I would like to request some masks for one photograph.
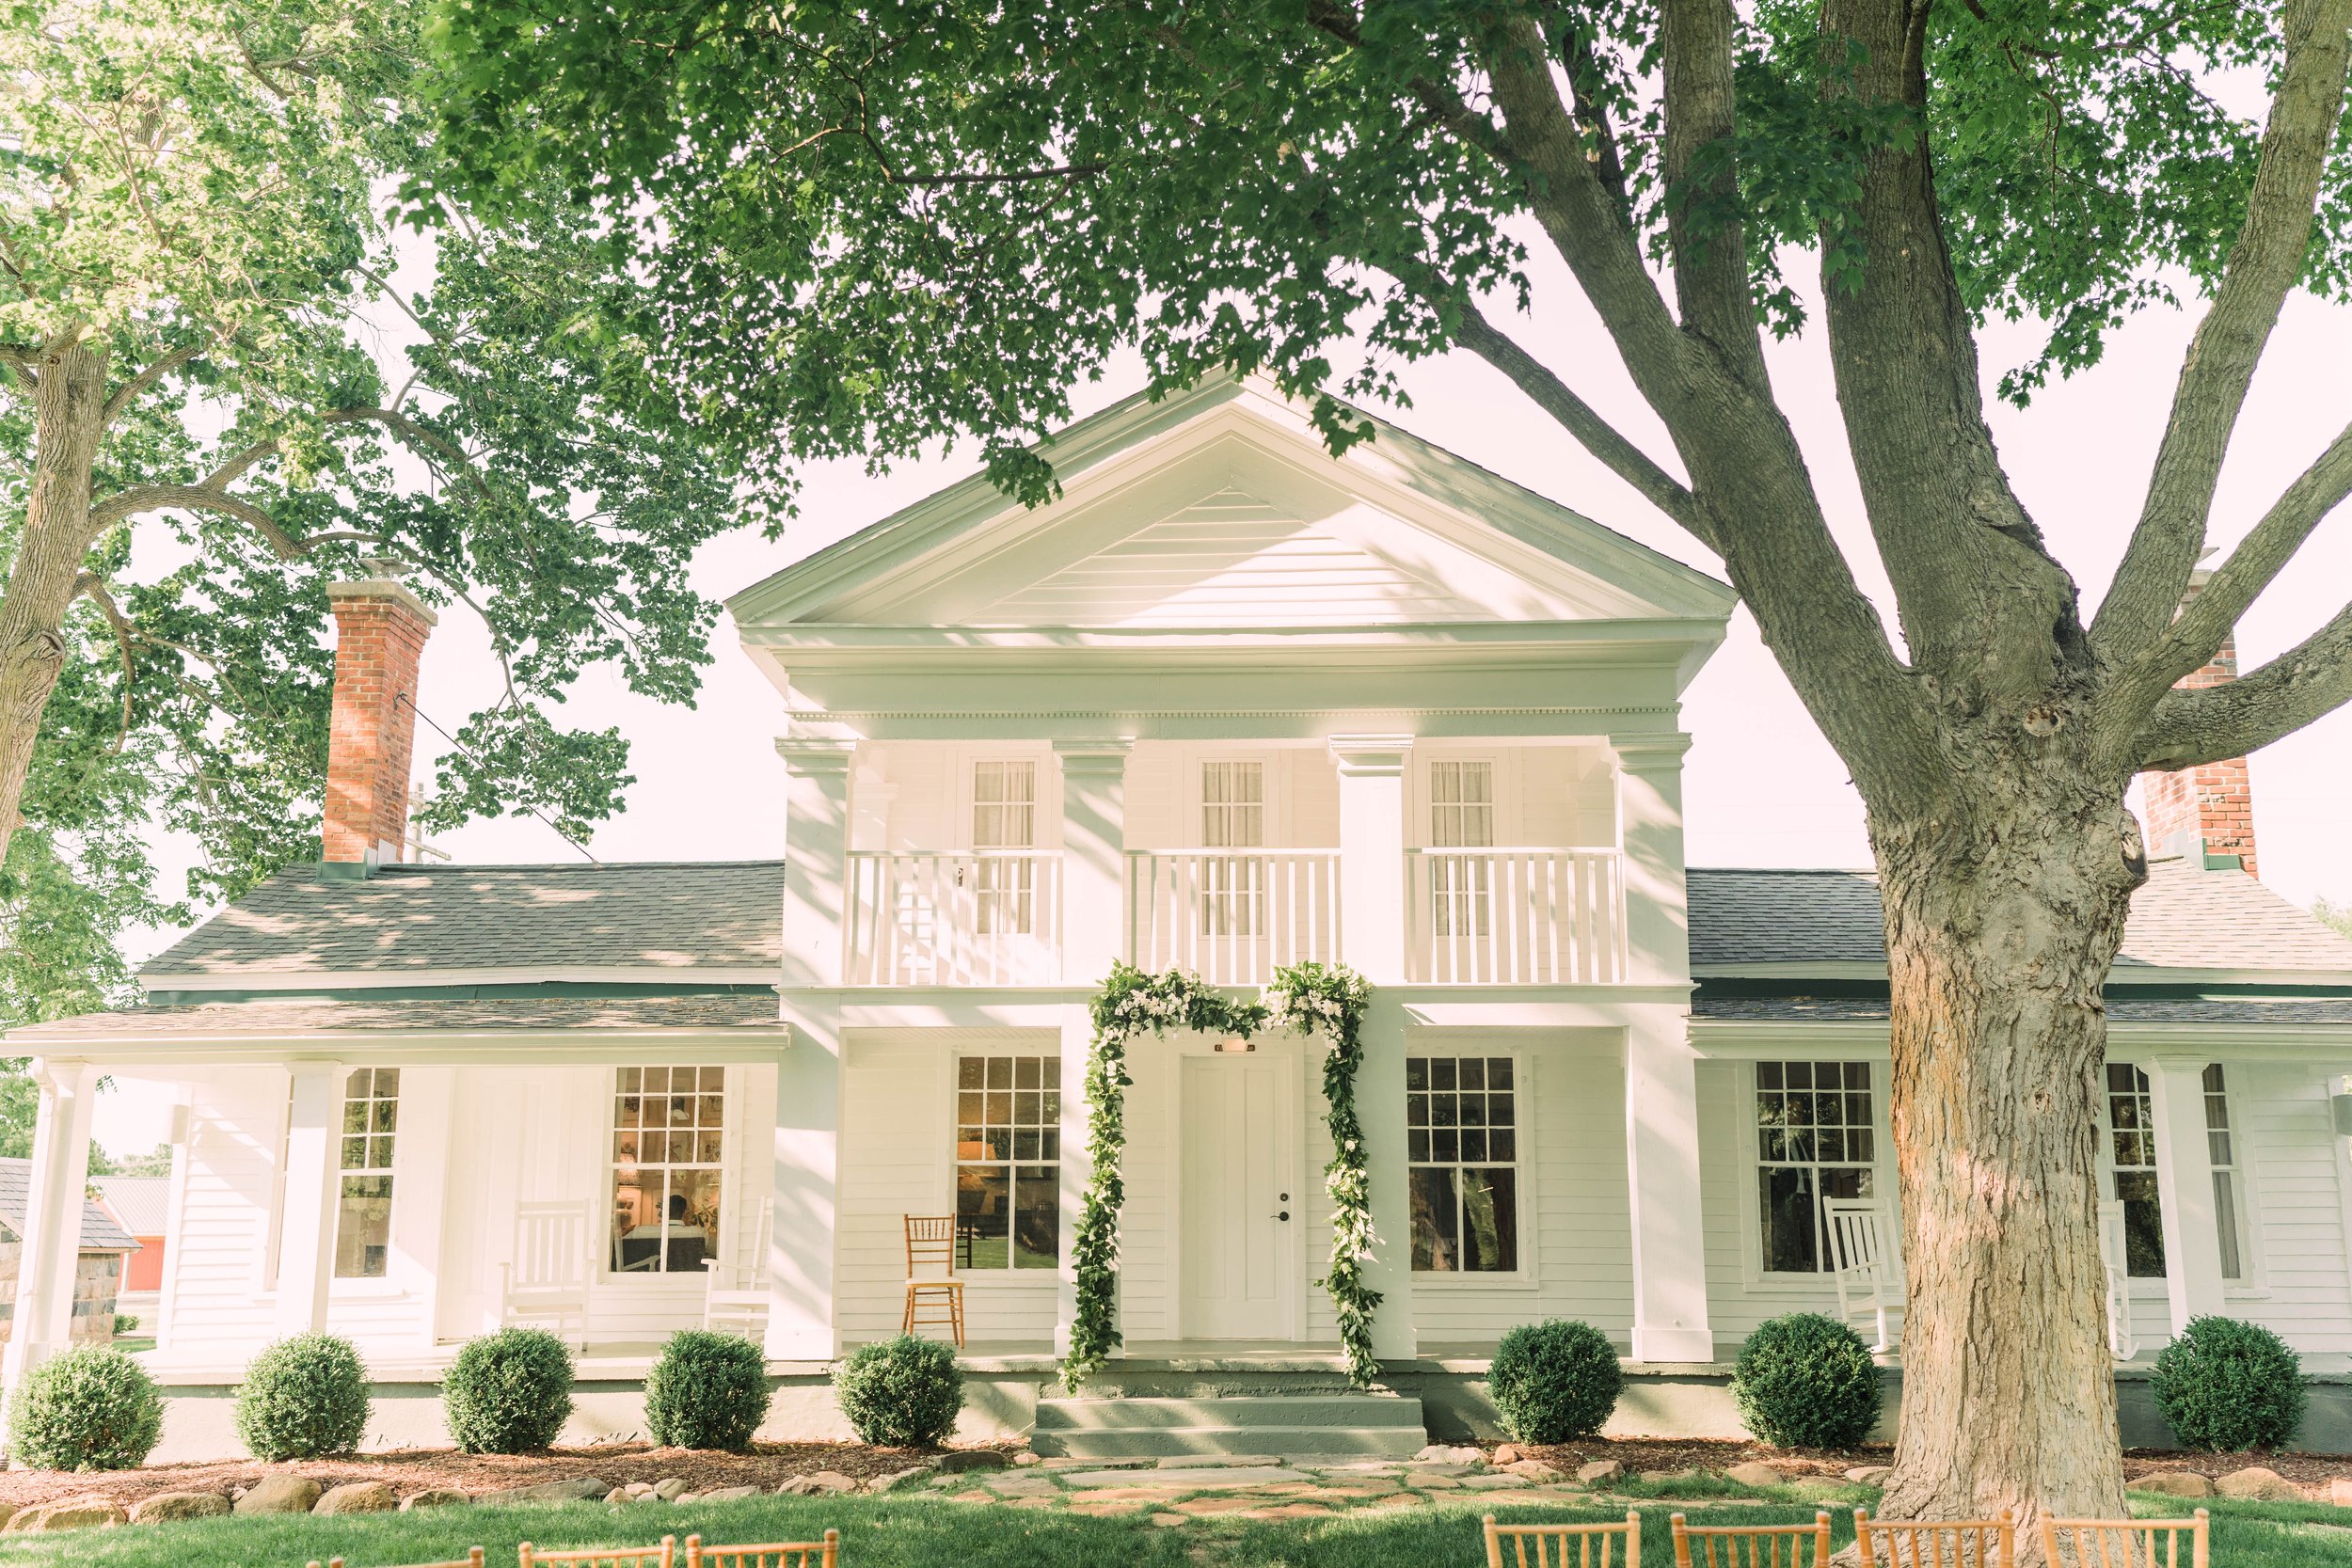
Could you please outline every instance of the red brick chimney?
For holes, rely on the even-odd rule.
[[[2248,760],[2242,756],[2168,772],[2151,770],[2142,775],[2147,847],[2152,858],[2183,857],[2209,865],[2215,858],[2234,856],[2248,875],[2258,875]],[[2224,640],[2211,661],[2178,683],[2183,689],[2209,687],[2236,679],[2239,672],[2233,635]],[[2208,569],[2196,570],[2182,608],[2193,600],[2212,576]]]
[[[335,676],[321,860],[330,866],[352,866],[361,875],[375,861],[398,861],[406,832],[416,695],[421,650],[437,617],[403,584],[388,577],[328,584],[329,604],[337,625]]]

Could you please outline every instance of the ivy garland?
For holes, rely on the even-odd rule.
[[[1354,1084],[1361,1061],[1360,1024],[1370,994],[1368,983],[1345,967],[1308,963],[1279,970],[1263,1000],[1233,1001],[1189,973],[1149,974],[1122,961],[1117,963],[1091,1005],[1092,1041],[1085,1077],[1092,1165],[1073,1245],[1077,1306],[1061,1381],[1074,1394],[1122,1342],[1115,1313],[1120,1214],[1123,1206],[1124,1093],[1133,1081],[1127,1070],[1127,1043],[1137,1035],[1179,1028],[1247,1038],[1274,1022],[1328,1040],[1324,1083],[1333,1155],[1325,1171],[1333,1207],[1334,1234],[1329,1273],[1320,1281],[1334,1302],[1352,1386],[1369,1388],[1377,1373],[1369,1325],[1382,1296],[1364,1283],[1363,1269],[1377,1240],[1371,1219],[1361,1127],[1355,1109]]]

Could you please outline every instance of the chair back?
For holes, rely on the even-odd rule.
[[[1870,1348],[1882,1352],[1890,1349],[1889,1310],[1902,1304],[1899,1251],[1888,1244],[1888,1226],[1883,1205],[1876,1198],[1830,1198],[1823,1202],[1834,1283],[1838,1296],[1841,1317],[1851,1323],[1860,1315],[1874,1332]]]
[[[518,1568],[676,1568],[676,1542],[674,1536],[664,1536],[659,1544],[641,1547],[598,1547],[545,1551],[525,1541],[518,1545]]]
[[[2070,1519],[2042,1516],[2040,1528],[2049,1568],[2209,1568],[2209,1511],[2200,1508],[2188,1519]],[[2185,1554],[2182,1545],[2185,1535],[2190,1544]]]
[[[1831,1514],[1819,1510],[1813,1523],[1774,1526],[1689,1527],[1680,1512],[1670,1515],[1677,1568],[1829,1568],[1831,1546]]]
[[[1488,1568],[1640,1568],[1640,1514],[1629,1510],[1624,1523],[1499,1525],[1491,1513],[1483,1519]]]
[[[403,1565],[403,1568],[484,1568],[485,1560],[484,1547],[475,1546],[469,1549],[467,1558],[443,1562]],[[345,1560],[340,1556],[328,1560],[327,1568],[344,1568]],[[320,1562],[313,1559],[306,1568],[321,1568]]]
[[[818,1542],[704,1545],[699,1535],[689,1535],[686,1544],[686,1568],[838,1568],[839,1530],[829,1528]]]
[[[584,1283],[586,1273],[586,1234],[589,1205],[584,1202],[535,1202],[517,1205],[516,1212],[515,1253],[508,1285],[515,1291],[551,1291],[572,1289]]]
[[[2014,1568],[2014,1515],[2007,1509],[1992,1519],[1959,1521],[1894,1521],[1870,1519],[1867,1508],[1855,1509],[1858,1559],[1862,1568]]]
[[[955,1219],[954,1215],[922,1216],[909,1214],[904,1217],[908,1278],[914,1279],[953,1275],[955,1261]]]
[[[2120,1200],[2102,1200],[2098,1206],[2098,1231],[2101,1258],[2106,1283],[2106,1311],[2112,1360],[2122,1362],[2132,1360],[2138,1349],[2132,1313],[2124,1208]]]

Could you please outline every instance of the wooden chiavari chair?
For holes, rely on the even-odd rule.
[[[1670,1515],[1677,1568],[1829,1568],[1831,1546],[1831,1514],[1819,1510],[1812,1525],[1689,1527],[1680,1512]]]
[[[1640,1522],[1639,1513],[1629,1510],[1624,1523],[1499,1525],[1491,1513],[1483,1519],[1488,1568],[1640,1568]]]
[[[954,1278],[956,1234],[956,1220],[953,1214],[942,1216],[904,1215],[907,1270],[902,1332],[911,1334],[923,1323],[944,1323],[950,1327],[957,1347],[964,1346],[963,1281]],[[934,1300],[946,1309],[946,1316],[925,1315],[924,1303]]]
[[[703,1545],[699,1535],[689,1535],[686,1544],[686,1568],[837,1568],[839,1554],[839,1530],[828,1528],[820,1541],[747,1544]]]
[[[677,1568],[675,1536],[664,1536],[659,1544],[640,1547],[597,1547],[545,1551],[525,1541],[518,1545],[518,1568]]]
[[[2199,1508],[2189,1519],[2070,1519],[2042,1516],[2040,1528],[2049,1568],[2209,1568],[2209,1510]],[[2184,1535],[2190,1539],[2188,1560],[2184,1563],[2181,1544]]]
[[[1893,1521],[1870,1519],[1866,1507],[1855,1510],[1859,1568],[2013,1568],[2015,1529],[2012,1513],[2005,1509],[1995,1518],[1965,1521]]]

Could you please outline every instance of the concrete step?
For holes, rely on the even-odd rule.
[[[1420,1400],[1388,1395],[1311,1395],[1208,1398],[1086,1398],[1039,1401],[1032,1446],[1042,1454],[1085,1458],[1173,1457],[1193,1454],[1344,1454],[1410,1458],[1428,1443]]]

